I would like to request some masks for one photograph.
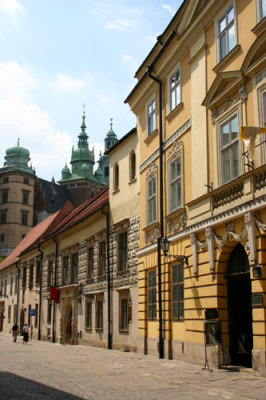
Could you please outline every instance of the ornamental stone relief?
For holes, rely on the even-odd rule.
[[[169,220],[167,223],[167,230],[168,234],[175,233],[176,233],[180,230],[185,228],[187,223],[187,217],[186,213],[182,213],[184,214],[181,214],[177,223],[175,225],[172,220]]]
[[[146,245],[153,244],[160,236],[160,231],[157,226],[154,231],[154,233],[155,234],[151,235],[147,232],[144,233],[144,237],[145,243]]]
[[[158,167],[156,163],[154,161],[149,167],[146,173],[146,179],[148,180],[157,174]]]
[[[180,153],[184,146],[183,141],[179,140],[181,141],[175,141],[172,145],[168,153],[168,154],[167,158],[169,162],[170,161],[176,158]]]

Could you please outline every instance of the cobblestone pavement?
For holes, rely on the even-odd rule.
[[[49,400],[53,399],[76,400],[82,399],[95,400],[179,400],[188,399],[207,400],[211,399],[228,400],[266,399],[266,379],[254,376],[250,374],[217,370],[212,372],[202,371],[202,367],[175,360],[160,360],[154,356],[103,349],[86,346],[75,346],[54,344],[45,342],[31,341],[26,345],[22,345],[22,338],[18,336],[18,343],[13,343],[11,336],[5,333],[0,333],[0,400],[27,399]]]

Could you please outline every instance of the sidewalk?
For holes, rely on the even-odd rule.
[[[1,356],[0,375],[0,400],[27,399],[49,400],[54,399],[77,400],[81,399],[96,400],[181,400],[186,399],[209,400],[248,400],[253,399],[266,400],[266,379],[254,376],[250,374],[217,370],[212,372],[202,370],[203,367],[175,360],[160,360],[156,357],[97,348],[86,346],[75,346],[54,344],[32,340],[27,345],[22,345],[22,337],[18,337],[18,343],[13,343],[11,335],[0,333],[0,352]]]

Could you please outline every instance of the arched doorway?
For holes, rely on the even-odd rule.
[[[232,365],[236,365],[248,367],[252,367],[252,349],[253,345],[252,330],[252,317],[251,294],[250,268],[248,258],[244,248],[241,244],[235,245],[235,247],[229,259],[228,266],[228,311],[229,333],[229,347],[231,362]]]
[[[73,328],[72,325],[73,320],[72,311],[72,306],[69,304],[66,308],[65,312],[64,325],[64,339],[65,337],[64,343],[68,344],[71,343],[72,333]]]

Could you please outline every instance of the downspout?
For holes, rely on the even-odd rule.
[[[152,79],[158,84],[159,88],[159,182],[160,204],[160,236],[157,240],[157,246],[158,268],[158,292],[159,314],[159,341],[158,346],[159,354],[159,358],[164,358],[164,348],[163,329],[162,306],[162,293],[161,270],[161,240],[164,236],[164,221],[163,198],[163,149],[162,126],[162,81],[153,75],[152,74],[152,67],[148,65],[148,76]]]
[[[41,247],[39,242],[38,245],[38,250],[40,254],[40,262],[39,281],[39,312],[38,331],[38,340],[41,340],[41,322],[42,304],[42,275],[43,257],[43,252],[40,247]]]
[[[112,342],[111,323],[111,287],[110,266],[110,254],[109,243],[110,245],[109,236],[109,231],[110,225],[109,218],[110,214],[109,211],[104,211],[104,206],[102,206],[101,209],[101,213],[106,216],[106,229],[107,233],[106,238],[107,238],[106,242],[107,246],[107,279],[108,299],[108,349],[112,349]]]
[[[55,262],[54,279],[54,287],[56,287],[57,283],[57,267],[58,249],[58,243],[55,238],[54,236],[53,239],[53,240],[56,246],[55,251]],[[52,338],[52,342],[54,343],[56,342],[55,327],[55,300],[53,300],[53,322],[52,331],[53,329]]]
[[[16,268],[18,272],[17,279],[17,301],[16,318],[16,323],[18,323],[18,319],[19,305],[19,300],[20,284],[20,269],[18,265],[19,261],[18,260],[15,264]]]

